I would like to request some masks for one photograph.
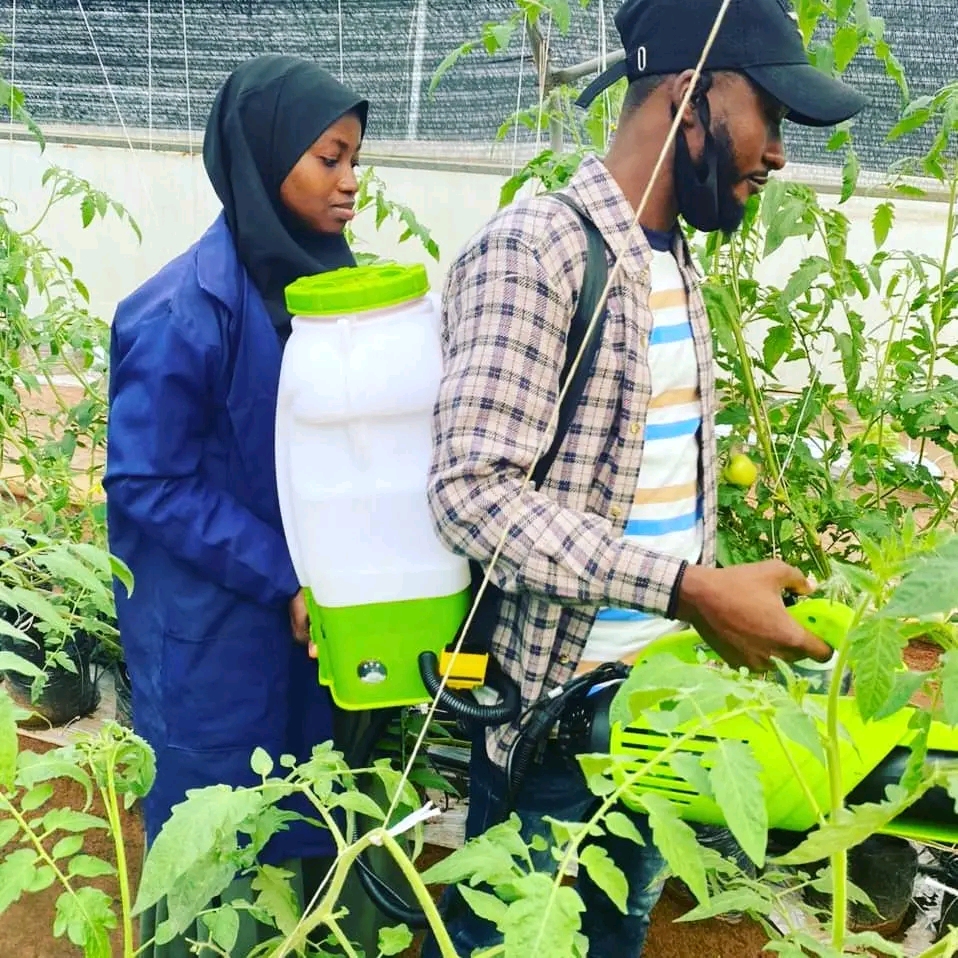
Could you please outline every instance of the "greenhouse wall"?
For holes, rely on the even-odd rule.
[[[16,221],[25,225],[37,218],[46,199],[39,182],[44,162],[62,165],[87,178],[129,207],[143,231],[142,245],[128,228],[113,218],[83,230],[78,209],[64,206],[46,222],[46,237],[71,260],[91,291],[92,309],[110,318],[117,300],[190,245],[219,213],[199,156],[170,151],[154,151],[52,143],[41,161],[37,146],[17,140],[9,145],[9,162],[0,164],[0,195],[17,197]],[[477,172],[467,164],[446,163],[416,166],[373,155],[378,175],[386,182],[389,197],[412,207],[440,246],[440,262],[431,261],[414,239],[398,245],[396,230],[388,225],[377,233],[371,214],[359,216],[355,225],[359,246],[383,256],[427,262],[432,283],[438,286],[455,254],[495,211],[505,174]],[[896,221],[885,247],[939,255],[943,244],[947,207],[939,201],[896,199]],[[870,218],[880,198],[855,197],[843,206],[852,223],[850,254],[859,261],[869,258],[874,250]],[[783,284],[801,257],[811,252],[805,241],[793,240],[762,264],[764,279]],[[862,309],[872,326],[886,318],[874,296]],[[837,195],[823,194],[825,202],[837,202]]]
[[[514,8],[514,0],[485,0],[472,6],[446,0],[71,0],[0,0],[0,34],[8,39],[0,54],[0,71],[25,91],[29,105],[51,140],[45,158],[11,126],[8,163],[0,162],[0,192],[18,203],[17,222],[26,223],[41,210],[40,176],[46,162],[64,165],[129,206],[142,228],[144,240],[139,246],[128,229],[114,220],[83,231],[76,211],[59,210],[47,223],[49,238],[73,261],[92,292],[92,309],[109,318],[118,299],[198,237],[218,211],[199,158],[204,123],[215,89],[236,63],[257,53],[284,52],[313,57],[370,97],[373,105],[365,161],[375,165],[392,199],[408,204],[433,234],[441,250],[439,263],[429,262],[431,280],[437,286],[454,254],[496,209],[500,186],[537,144],[526,135],[495,144],[496,129],[514,109],[535,103],[537,94],[528,48],[517,39],[509,51],[493,58],[480,53],[464,59],[429,93],[430,78],[447,52]],[[865,189],[844,207],[853,221],[852,257],[864,261],[873,251],[870,221],[880,193],[868,198],[869,188],[880,186],[893,162],[926,146],[918,136],[888,144],[885,136],[898,114],[901,96],[874,59],[864,53],[852,64],[848,77],[872,98],[855,131]],[[902,62],[914,95],[933,91],[947,81],[958,45],[958,4],[953,0],[870,0],[873,13],[885,16],[887,36]],[[610,20],[619,3],[592,0],[565,37],[546,27],[551,52],[560,66],[594,56],[618,43]],[[899,200],[888,247],[940,254],[945,215],[943,202]],[[825,152],[823,134],[788,126],[789,176],[816,185],[833,202],[840,177],[837,155]],[[428,259],[415,240],[398,247],[394,229],[378,233],[365,215],[355,225],[361,247],[401,259]],[[808,249],[794,240],[763,264],[767,279],[782,283]],[[885,318],[874,297],[862,310],[873,325]]]
[[[493,139],[503,119],[518,107],[535,103],[538,95],[528,48],[517,35],[510,49],[492,57],[478,53],[461,61],[430,97],[429,81],[443,57],[464,41],[478,36],[484,22],[502,19],[515,9],[514,0],[486,0],[468,5],[453,0],[83,0],[0,0],[0,33],[9,41],[0,58],[1,74],[22,86],[39,119],[45,123],[201,132],[215,90],[232,67],[248,56],[279,51],[314,58],[371,98],[371,134],[372,138],[439,144],[446,152],[481,149]],[[958,42],[958,5],[952,0],[870,0],[872,13],[885,18],[887,38],[902,63],[914,95],[930,93],[949,81]],[[870,96],[872,102],[857,124],[856,137],[864,168],[883,171],[901,156],[901,144],[888,144],[884,137],[901,109],[900,93],[871,54],[861,53],[849,68],[848,78]],[[612,21],[619,0],[591,0],[584,11],[577,2],[569,34],[546,28],[552,58],[560,66],[597,56],[619,45]],[[795,160],[835,166],[840,157],[824,152],[825,134],[792,128],[788,143]],[[917,137],[905,148],[916,153],[923,145]]]

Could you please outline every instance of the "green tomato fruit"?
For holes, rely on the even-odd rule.
[[[753,485],[758,475],[758,468],[746,454],[736,454],[731,458],[724,471],[724,477],[727,482],[741,488],[748,488]]]

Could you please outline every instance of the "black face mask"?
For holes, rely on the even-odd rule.
[[[675,142],[674,173],[674,186],[679,214],[694,228],[703,232],[722,231],[728,233],[734,232],[741,224],[744,217],[744,206],[736,199],[733,190],[739,178],[729,137],[725,129],[720,129],[717,136],[713,135],[708,101],[703,92],[697,100],[697,110],[704,129],[704,140],[702,156],[698,163],[693,161],[684,131],[678,133]]]

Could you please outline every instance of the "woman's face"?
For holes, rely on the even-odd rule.
[[[357,185],[355,172],[362,138],[362,127],[358,117],[350,112],[342,117],[325,130],[297,162],[280,187],[280,197],[286,208],[311,228],[320,233],[339,234],[353,218]]]

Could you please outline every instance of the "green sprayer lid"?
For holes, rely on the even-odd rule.
[[[286,287],[285,294],[288,311],[293,315],[316,316],[347,315],[399,305],[422,297],[430,289],[425,267],[420,264],[405,265],[394,263],[379,263],[340,269],[312,276],[302,277]]]

